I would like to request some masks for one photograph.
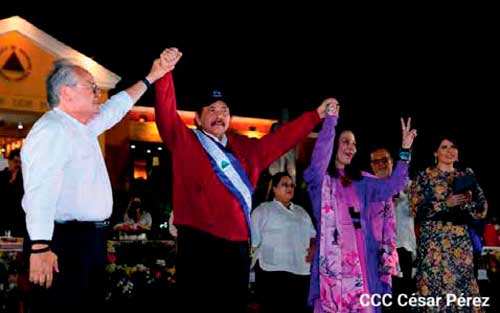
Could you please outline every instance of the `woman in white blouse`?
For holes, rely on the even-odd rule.
[[[141,199],[135,196],[130,202],[128,207],[124,215],[124,223],[130,225],[137,230],[151,230],[152,222],[152,217],[150,213],[144,210]]]
[[[289,173],[281,172],[273,176],[271,182],[272,193],[271,197],[272,201],[264,202],[253,210],[251,217],[253,237],[252,247],[254,251],[254,255],[256,278],[256,291],[261,306],[259,312],[308,312],[307,302],[310,268],[310,259],[312,255],[311,239],[316,237],[316,232],[309,215],[302,207],[291,202],[294,195],[295,185]]]

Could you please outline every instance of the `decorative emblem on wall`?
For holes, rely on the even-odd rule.
[[[11,46],[5,47],[0,47],[0,76],[4,78],[9,81],[20,81],[28,77],[32,70],[32,63],[30,58],[26,51],[21,48],[15,46]]]

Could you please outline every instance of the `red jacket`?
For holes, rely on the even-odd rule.
[[[189,226],[221,238],[234,241],[247,241],[249,236],[243,210],[235,197],[220,181],[213,170],[207,155],[196,136],[183,122],[177,112],[175,93],[172,75],[169,73],[156,83],[156,120],[161,138],[172,154],[173,172],[173,204],[175,225]],[[281,127],[277,131],[265,136],[259,140],[233,134],[227,134],[227,147],[239,161],[247,174],[251,183],[255,187],[260,173],[274,161],[297,144],[306,137],[321,120],[316,110],[304,114],[295,120]]]

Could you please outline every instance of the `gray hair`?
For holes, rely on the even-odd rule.
[[[46,80],[47,94],[47,99],[49,108],[52,109],[58,105],[60,101],[60,90],[62,86],[75,86],[78,82],[78,71],[80,70],[87,71],[68,59],[62,59],[54,61],[52,70],[49,73]]]

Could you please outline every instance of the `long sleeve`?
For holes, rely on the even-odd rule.
[[[327,171],[332,155],[335,136],[335,127],[337,123],[337,116],[327,116],[325,119],[315,144],[312,155],[310,164],[304,173],[304,177],[312,202],[314,216],[316,220],[317,226],[320,223],[321,189],[322,180]]]
[[[486,198],[482,189],[479,184],[476,184],[474,190],[472,190],[472,201],[470,204],[466,205],[466,209],[470,212],[471,216],[476,219],[482,219],[486,217],[487,212],[488,208],[488,204]],[[470,168],[466,168],[465,175],[475,176],[474,172]]]
[[[262,231],[265,225],[266,219],[267,214],[265,213],[267,212],[266,205],[267,202],[264,202],[254,209],[251,214],[251,225],[253,234],[252,247],[257,248],[259,247],[262,241]]]
[[[417,222],[424,218],[429,218],[440,212],[445,212],[449,210],[449,207],[447,206],[445,201],[447,193],[439,193],[443,195],[438,200],[436,197],[436,193],[429,190],[432,186],[428,172],[432,171],[428,169],[419,173],[416,178],[411,184],[409,197],[410,199],[410,203],[409,207],[411,216],[416,217]],[[437,188],[445,189],[448,187],[439,185]]]
[[[56,211],[56,205],[59,200],[64,178],[63,172],[70,159],[71,149],[68,145],[71,141],[67,137],[64,128],[58,123],[49,124],[27,140],[21,151],[22,165],[22,170],[24,174],[24,186],[25,192],[22,203],[23,208],[26,213],[26,219],[27,229],[31,240],[51,240],[52,236]]]
[[[384,218],[383,223],[382,239],[381,280],[387,284],[387,286],[392,286],[392,275],[398,275],[397,267],[399,263],[399,260],[396,247],[396,220],[395,216],[394,207],[392,201],[388,201],[383,209]],[[385,290],[385,292],[390,292],[390,290]]]
[[[369,191],[369,197],[368,201],[384,201],[401,191],[403,191],[409,180],[408,171],[409,163],[402,161],[398,161],[392,174],[390,177],[383,179],[371,176],[365,176],[364,181]]]
[[[314,128],[321,120],[316,110],[314,110],[303,114],[294,120],[285,124],[272,133],[266,135],[259,140],[255,140],[253,144],[250,147],[250,153],[259,153],[259,162],[262,169],[267,168],[270,164],[306,138]]]
[[[130,96],[124,90],[112,97],[105,103],[100,107],[100,111],[98,115],[88,123],[87,127],[97,136],[101,134],[108,129],[112,127],[122,119],[129,111],[133,107],[133,102]]]
[[[317,186],[321,185],[322,179],[326,173],[331,159],[334,145],[335,133],[335,127],[337,124],[337,116],[327,116],[325,119],[315,144],[312,155],[310,164],[304,173],[304,177],[307,184]]]
[[[419,172],[417,176],[411,183],[409,193],[409,208],[410,216],[415,217],[419,214],[419,207],[423,199],[423,186],[425,178],[423,172]]]
[[[155,107],[155,111],[156,123],[158,127],[159,133],[164,143],[170,150],[175,149],[175,147],[179,142],[182,143],[184,136],[189,136],[189,131],[177,112],[177,108],[175,91],[172,73],[170,72],[156,82],[155,87],[156,100]]]

